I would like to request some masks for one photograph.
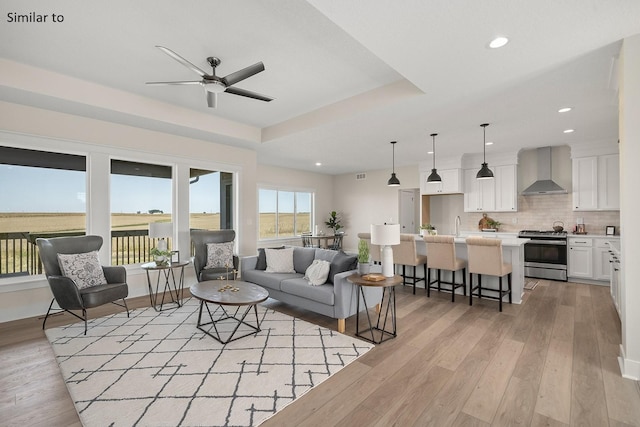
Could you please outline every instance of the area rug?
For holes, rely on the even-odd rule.
[[[130,311],[130,319],[123,313],[91,320],[85,337],[83,323],[45,330],[83,426],[249,426],[258,425],[374,347],[368,343],[272,310],[258,305],[258,316],[261,320],[261,332],[223,345],[196,328],[199,302],[189,298],[182,307],[158,313],[151,308]]]

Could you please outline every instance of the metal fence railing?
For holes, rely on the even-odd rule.
[[[36,243],[36,238],[50,238],[68,236],[84,236],[84,232],[37,233],[23,232],[11,232],[9,233],[0,233],[0,278],[6,277],[43,274],[43,269]],[[151,261],[149,250],[156,245],[158,239],[149,238],[147,229],[135,230],[111,231],[111,265],[118,265],[132,264]],[[169,244],[171,239],[167,239]]]

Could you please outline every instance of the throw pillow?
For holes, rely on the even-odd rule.
[[[336,256],[331,260],[329,276],[327,282],[328,283],[334,283],[334,276],[339,273],[352,270],[357,268],[357,256],[349,255],[342,251],[341,251],[336,254]]]
[[[312,263],[306,270],[304,278],[308,281],[310,285],[315,286],[323,285],[327,280],[329,273],[330,268],[330,264],[328,261],[316,259]]]
[[[94,286],[108,284],[100,263],[97,250],[92,252],[75,254],[58,254],[58,259],[61,271],[64,276],[72,279],[78,288],[82,289]]]
[[[220,268],[228,268],[233,269],[233,241],[229,242],[217,243],[207,243],[207,262],[203,269]]]
[[[259,248],[258,251],[258,256],[255,268],[257,270],[266,270],[267,265],[266,258],[265,249],[263,248]],[[284,249],[284,246],[280,246],[282,247],[278,247],[270,248],[271,249]]]
[[[283,249],[265,249],[266,261],[267,265],[266,272],[271,273],[295,273],[293,262],[293,248],[285,248]]]

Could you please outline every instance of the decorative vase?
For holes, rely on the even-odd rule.
[[[365,263],[360,263],[359,261],[358,266],[358,274],[362,276],[362,275],[369,274],[370,270],[370,264],[369,262]]]

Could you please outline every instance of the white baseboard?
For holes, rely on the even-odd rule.
[[[629,359],[626,358],[625,353],[624,347],[620,344],[620,355],[618,358],[621,373],[622,377],[633,380],[640,381],[640,362]]]

